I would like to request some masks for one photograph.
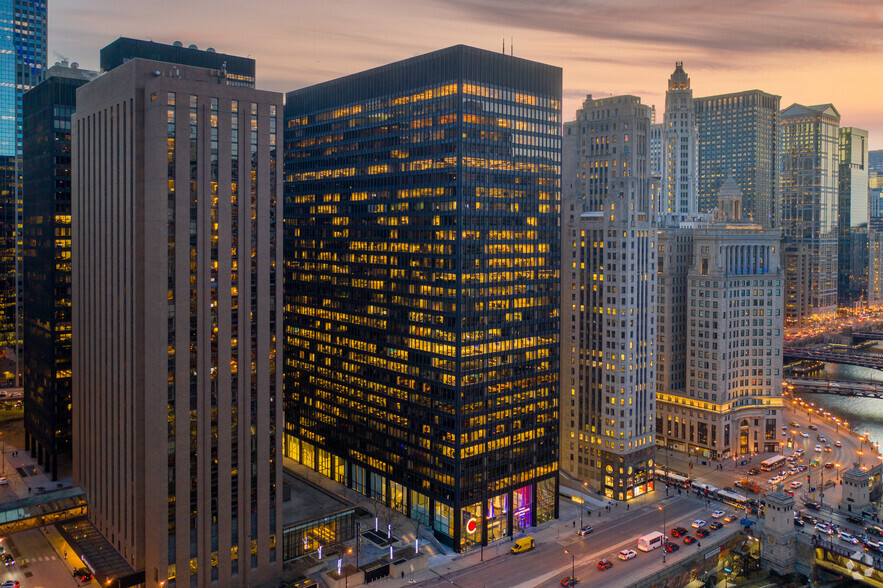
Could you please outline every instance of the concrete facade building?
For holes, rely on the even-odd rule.
[[[839,138],[838,203],[838,304],[843,306],[858,302],[864,298],[862,283],[867,281],[866,274],[862,274],[862,261],[866,256],[853,257],[855,250],[863,241],[861,232],[856,233],[855,229],[868,226],[869,219],[869,184],[868,131],[852,127],[841,127]]]
[[[657,393],[656,444],[692,455],[714,458],[780,450],[782,409],[782,353],[784,272],[781,266],[780,232],[746,220],[742,207],[741,192],[731,176],[718,192],[718,207],[710,217],[659,232],[659,361]]]
[[[589,94],[574,121],[565,124],[563,168],[561,352],[561,466],[573,475],[597,485],[609,499],[627,500],[653,489],[655,386],[656,229],[649,170],[650,109],[634,95],[595,99]]]
[[[699,136],[690,80],[683,68],[683,62],[677,62],[675,70],[670,77],[666,94],[666,107],[663,120],[662,153],[662,200],[660,204],[660,212],[673,218],[682,219],[699,211],[698,204],[698,146]]]
[[[700,211],[710,211],[716,204],[717,192],[731,174],[742,190],[746,217],[766,227],[779,227],[778,211],[779,195],[779,165],[778,154],[780,97],[757,90],[739,92],[694,99],[699,137],[698,156],[699,164],[698,198]]]
[[[24,95],[23,109],[24,125],[23,168],[24,209],[23,238],[23,343],[29,352],[24,359],[23,388],[25,446],[56,480],[60,457],[64,462],[64,470],[68,472],[71,447],[71,250],[71,118],[76,106],[76,89],[93,79],[99,74],[60,63],[47,70],[45,79]]]
[[[74,483],[86,490],[90,521],[151,586],[253,586],[275,580],[281,572],[281,410],[282,246],[282,181],[276,150],[281,138],[282,95],[228,85],[218,71],[133,58],[79,89],[72,125],[73,377]]]
[[[814,316],[833,316],[837,308],[838,260],[838,222],[839,114],[832,104],[809,106],[794,104],[781,112],[781,214],[783,235],[787,241],[784,245],[787,288],[785,306],[786,324],[801,324]]]

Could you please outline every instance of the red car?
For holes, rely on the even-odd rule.
[[[560,583],[562,587],[569,587],[574,586],[580,583],[579,578],[575,577],[569,577],[569,576],[562,579]]]
[[[606,559],[601,559],[603,560],[598,561],[596,565],[598,569],[602,570],[602,571],[607,569],[613,567],[613,563]]]

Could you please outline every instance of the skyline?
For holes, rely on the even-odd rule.
[[[49,64],[66,58],[88,69],[98,69],[98,51],[121,35],[169,43],[176,40],[225,53],[249,56],[257,60],[258,88],[286,92],[459,43],[490,50],[502,50],[504,36],[507,53],[513,39],[515,56],[564,68],[563,121],[573,120],[587,93],[599,97],[632,93],[657,109],[657,120],[661,122],[667,79],[677,61],[683,61],[696,97],[756,89],[782,96],[782,106],[833,103],[843,116],[842,124],[870,130],[870,149],[883,149],[883,109],[876,108],[873,81],[883,76],[883,66],[878,58],[883,38],[883,7],[864,0],[848,0],[833,6],[820,1],[785,0],[770,6],[754,0],[737,5],[699,6],[683,0],[668,2],[662,8],[649,0],[628,0],[611,7],[597,1],[563,0],[538,12],[528,1],[476,0],[377,0],[368,6],[355,0],[341,0],[330,4],[264,0],[236,13],[232,0],[158,1],[143,5],[105,0],[83,0],[49,7]]]

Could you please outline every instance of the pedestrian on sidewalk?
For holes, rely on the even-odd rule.
[[[575,521],[573,521],[573,528],[575,528]]]
[[[627,510],[629,510],[630,506],[631,505],[627,504]]]

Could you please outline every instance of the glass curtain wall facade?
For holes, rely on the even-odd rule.
[[[778,213],[779,166],[777,154],[780,97],[756,90],[694,99],[699,136],[699,210],[708,211],[716,207],[718,191],[730,175],[742,189],[744,200],[744,214],[750,219],[767,227],[779,226]]]
[[[794,104],[781,112],[781,209],[782,227],[785,243],[786,288],[785,309],[786,324],[800,324],[814,316],[827,316],[835,314],[837,306],[838,196],[839,113],[831,104],[808,106]]]
[[[17,346],[21,341],[21,235],[22,213],[21,183],[22,129],[22,96],[41,80],[46,66],[47,38],[47,21],[46,0],[0,0],[0,346]]]
[[[62,455],[69,456],[71,449],[71,142],[71,120],[76,104],[76,89],[95,77],[96,73],[57,65],[47,71],[47,79],[25,94],[23,107],[24,117],[23,175],[24,183],[23,264],[24,275],[23,324],[24,347],[30,351],[25,358],[23,375],[26,448],[32,450],[54,479],[58,476],[58,458]]]
[[[460,45],[287,94],[285,118],[285,371],[286,455],[432,527],[440,539],[460,550],[557,516],[559,230],[561,69]]]
[[[866,299],[866,262],[867,250],[862,248],[862,243],[866,242],[866,233],[858,229],[869,222],[869,184],[868,131],[853,127],[840,128],[839,142],[838,211],[838,297],[840,306],[856,303],[860,303]],[[854,255],[857,249],[861,253],[858,257]]]

